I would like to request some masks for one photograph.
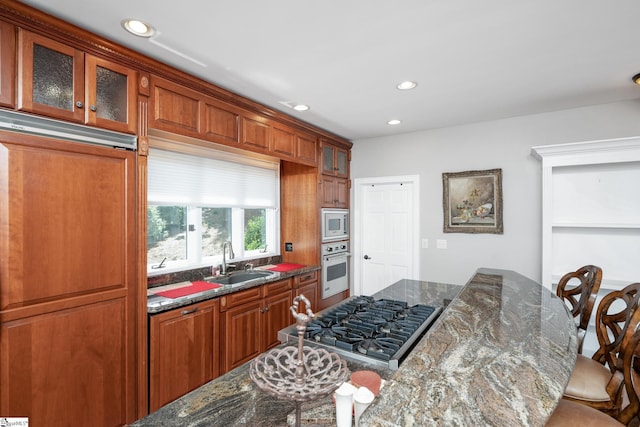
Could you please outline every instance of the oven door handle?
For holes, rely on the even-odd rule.
[[[335,258],[343,256],[345,256],[347,257],[352,255],[348,252],[339,252],[341,253],[337,253],[329,254],[325,255],[326,258]]]
[[[329,255],[325,255],[324,258],[327,261],[335,260],[335,259],[344,257],[345,258],[346,258],[352,255],[351,254],[347,252],[341,252],[343,253],[338,253]]]

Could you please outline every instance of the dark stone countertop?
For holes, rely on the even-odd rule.
[[[432,328],[416,347],[393,376],[385,389],[363,415],[360,421],[361,427],[401,426],[543,426],[561,398],[574,366],[577,353],[577,340],[576,327],[563,302],[547,289],[515,272],[502,270],[479,269],[442,315],[438,324]]]
[[[512,271],[479,269],[464,288],[453,285],[411,280],[402,280],[375,294],[375,298],[403,299],[411,304],[419,302],[432,305],[449,305],[432,327],[395,372],[347,359],[350,371],[369,369],[378,372],[385,381],[383,389],[361,418],[361,426],[428,426],[505,425],[542,426],[559,401],[574,365],[577,352],[577,340],[575,326],[563,303],[546,288]],[[247,363],[182,397],[135,423],[131,427],[166,426],[286,426],[295,424],[295,404],[272,396],[258,389],[249,378],[249,367]],[[335,412],[330,396],[302,405],[302,425],[335,426]]]
[[[189,285],[192,282],[184,282],[147,289],[147,313],[151,315],[199,302],[207,300],[243,290],[300,275],[310,272],[320,270],[321,266],[305,266],[305,267],[285,272],[275,272],[266,278],[256,279],[248,283],[240,285],[227,285],[214,289],[177,298],[167,298],[156,294],[156,293]],[[264,270],[272,266],[267,266],[254,269],[256,270]],[[211,279],[211,283],[215,283],[215,279]]]

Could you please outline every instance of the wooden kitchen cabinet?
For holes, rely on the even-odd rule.
[[[318,271],[314,271],[294,277],[295,296],[303,295],[310,301],[311,309],[314,313],[318,310]],[[306,304],[301,303],[298,309],[299,312],[306,312]]]
[[[85,123],[127,133],[136,133],[136,102],[137,72],[115,63],[86,54],[85,58],[86,70],[86,80],[85,87],[87,87],[85,113]]]
[[[223,374],[259,355],[262,351],[262,339],[261,335],[262,327],[262,301],[259,300],[231,308],[222,314],[222,322],[223,326],[221,336],[222,361],[221,372]]]
[[[344,208],[348,208],[349,192],[349,180],[327,175],[321,175],[321,185],[322,207]]]
[[[127,133],[136,133],[136,71],[91,55],[73,47],[23,29],[18,30],[18,72],[19,76],[18,95],[18,109],[78,123],[87,124]]]
[[[201,132],[201,108],[200,95],[195,91],[188,89],[170,81],[151,75],[150,77],[149,124],[149,128],[163,130],[179,134],[196,137],[200,136]]]
[[[30,424],[52,426],[85,425],[111,427],[124,425],[136,420],[136,343],[141,337],[136,337],[136,315],[135,152],[64,141],[14,132],[0,131],[0,207],[0,254],[0,281],[2,288],[0,299],[0,412],[1,416],[29,417]]]
[[[272,151],[277,154],[282,158],[290,160],[295,158],[296,148],[296,136],[294,132],[275,126],[272,129]]]
[[[292,279],[287,279],[252,288],[221,297],[221,350],[222,356],[221,375],[254,358],[268,349],[278,344],[277,332],[294,322],[289,310],[292,303]]]
[[[298,163],[300,163],[312,166],[317,166],[317,138],[311,135],[303,134],[297,134],[296,137],[296,159]]]
[[[229,145],[238,145],[240,138],[239,126],[240,120],[240,111],[222,102],[206,96],[196,91],[151,74],[150,81],[150,107],[149,128],[157,129]]]
[[[121,298],[14,320],[3,323],[0,332],[2,351],[2,384],[0,388],[2,396],[0,411],[7,416],[28,416],[32,425],[51,426],[81,425],[86,426],[119,426],[127,424],[126,407],[131,403],[126,401],[127,397],[133,402],[134,396],[125,392],[129,367],[125,350],[125,324],[126,299]]]
[[[312,166],[317,166],[317,145],[316,138],[312,136],[279,126],[274,125],[271,130],[272,142],[271,151],[282,159],[289,160]]]
[[[343,178],[348,178],[349,174],[349,152],[346,148],[333,144],[326,140],[322,139],[321,141],[322,153],[322,173],[325,174]]]
[[[271,127],[266,121],[257,116],[250,117],[244,115],[241,119],[242,127],[241,138],[241,142],[244,146],[248,146],[255,151],[266,153],[270,152]]]
[[[265,296],[263,310],[264,319],[263,332],[263,352],[273,347],[277,346],[280,342],[277,336],[278,331],[296,322],[289,310],[293,302],[292,289],[292,283],[291,279],[281,281],[271,283],[264,286],[264,292]]]
[[[4,21],[0,21],[0,106],[15,107],[15,77],[16,73],[15,62],[15,49],[16,41],[15,26]]]
[[[218,299],[213,299],[204,302],[190,305],[151,316],[149,324],[150,332],[150,396],[149,411],[151,412],[217,377],[219,370],[219,319]]]
[[[320,178],[320,199],[321,207],[344,208],[348,208],[349,204],[349,150],[343,147],[333,144],[326,140],[321,139],[322,167]]]

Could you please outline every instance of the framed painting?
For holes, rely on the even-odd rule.
[[[502,169],[492,169],[490,170],[470,171],[450,173],[443,173],[443,193],[444,233],[484,233],[503,234]]]

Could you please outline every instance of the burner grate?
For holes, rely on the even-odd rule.
[[[371,362],[375,360],[379,361],[392,369],[397,369],[399,361],[430,326],[440,313],[442,308],[419,304],[410,306],[407,302],[388,299],[376,299],[366,296],[358,296],[349,299],[318,314],[314,320],[308,323],[305,335],[306,340],[337,349],[342,355]]]

